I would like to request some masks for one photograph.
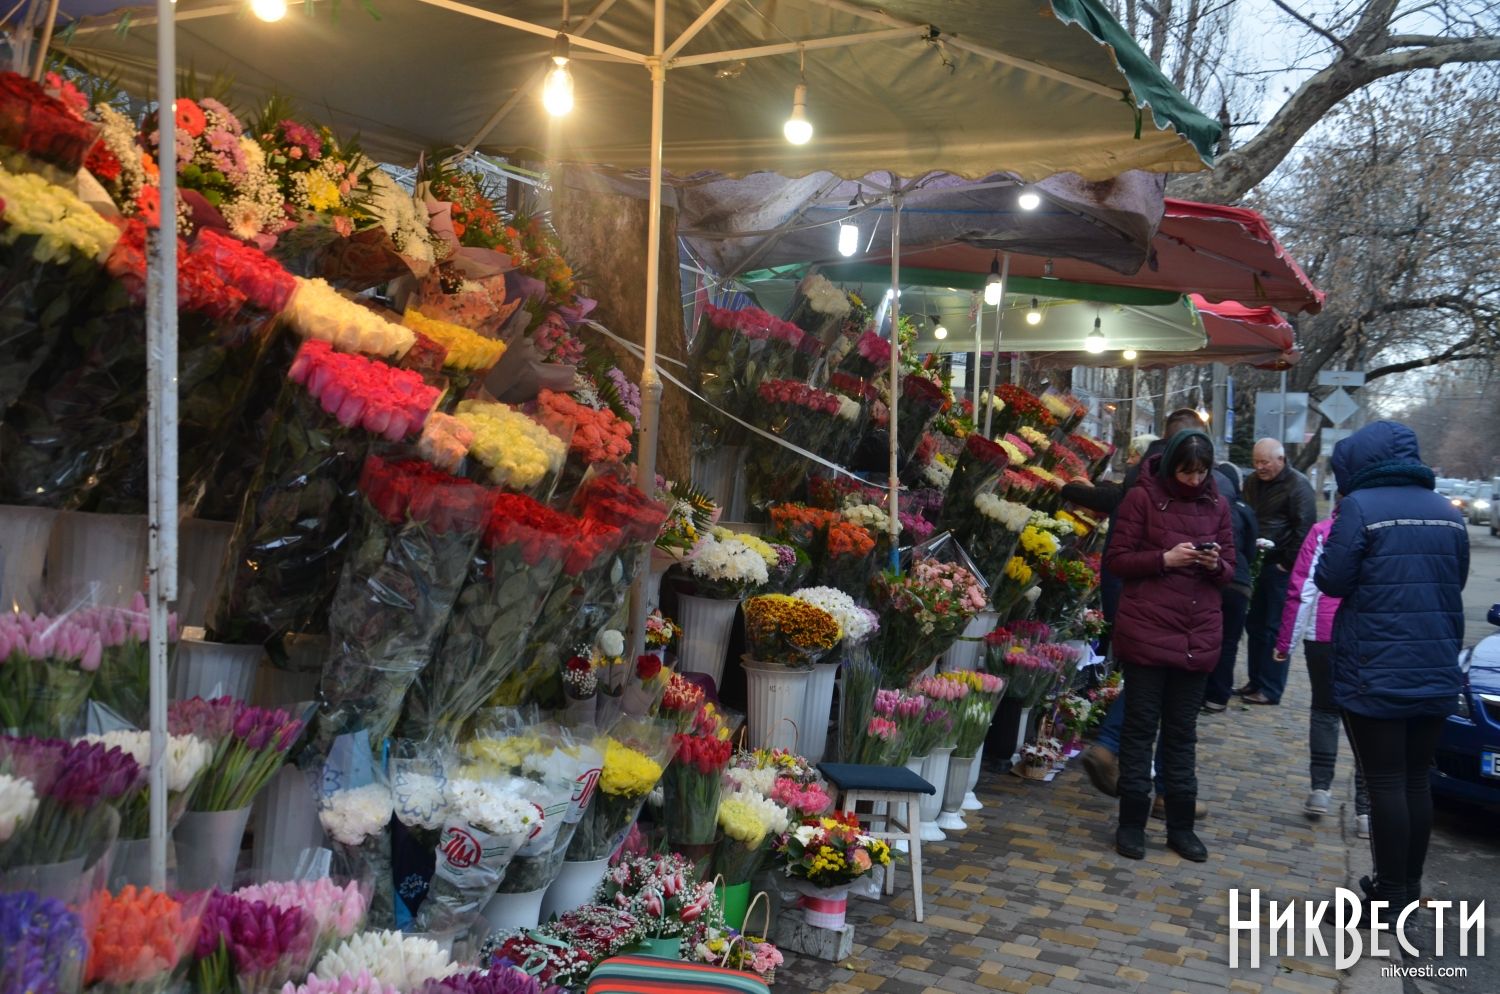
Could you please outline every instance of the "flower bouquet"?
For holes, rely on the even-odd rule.
[[[747,648],[750,658],[760,662],[798,668],[810,666],[838,644],[844,634],[831,614],[807,601],[790,595],[768,594],[749,598],[743,605]]]
[[[991,491],[1012,463],[1009,452],[1001,444],[989,441],[976,433],[969,435],[960,454],[945,493],[941,515],[939,520],[942,527],[965,538],[971,531],[977,498]]]
[[[1038,688],[1050,687],[1056,676],[1056,671],[1050,662],[1030,647],[1013,644],[1008,636],[1004,636],[1003,629],[999,629],[987,638],[986,670],[1004,680],[1006,698],[1020,701],[1024,707],[1041,692]]]
[[[793,817],[818,815],[830,809],[834,801],[826,789],[817,770],[799,755],[783,749],[762,749],[736,753],[727,775],[728,780],[738,789],[752,791],[785,807]]]
[[[642,923],[627,911],[613,906],[585,905],[569,911],[538,929],[496,934],[485,943],[481,960],[495,967],[520,967],[535,977],[539,983],[559,986],[547,988],[546,994],[553,994],[563,988],[576,989],[582,986],[598,963],[621,952],[639,940],[643,933]]]
[[[141,994],[168,990],[189,967],[200,922],[210,898],[208,893],[170,895],[128,885],[117,894],[101,891],[91,901],[86,915],[92,920],[93,933],[84,980],[91,990],[116,994]]]
[[[711,405],[699,425],[695,446],[701,450],[743,443],[745,430],[730,418],[747,419],[754,401],[754,384],[750,382],[750,353],[757,343],[742,332],[760,317],[770,317],[755,308],[737,311],[708,306],[704,308],[702,323],[694,339],[688,369],[698,391]]]
[[[491,518],[496,496],[492,490],[440,471],[419,460],[392,462],[370,455],[360,481],[361,507],[351,535],[352,545],[330,613],[331,652],[320,683],[320,734],[324,739],[360,728],[369,729],[372,743],[378,744],[394,730],[405,694],[429,662],[465,580],[475,550]]]
[[[477,709],[500,687],[515,667],[548,593],[563,570],[578,522],[520,494],[497,494],[477,550],[469,561],[467,578],[439,639],[436,651],[406,701],[406,722],[413,738],[426,738],[437,732],[452,740]]]
[[[871,640],[871,653],[880,669],[882,686],[903,687],[914,673],[919,672],[954,642],[974,614],[983,609],[988,602],[980,581],[965,567],[929,558],[916,558],[907,574],[881,572],[870,582],[874,607],[880,617],[880,630]]]
[[[27,992],[31,994],[71,994],[81,989],[88,952],[83,924],[78,914],[57,898],[43,898],[29,890],[0,894],[0,983],[7,992]]]
[[[842,329],[845,320],[852,310],[848,295],[823,276],[815,273],[803,278],[787,310],[787,320],[799,328],[822,349],[828,349]]]
[[[149,720],[149,616],[144,596],[138,591],[127,608],[98,607],[80,612],[77,621],[97,632],[101,649],[99,665],[89,689],[89,699],[108,708],[118,716],[136,727],[146,727]],[[175,642],[178,634],[175,614],[168,617],[168,641]]]
[[[674,723],[678,733],[687,733],[692,727],[705,697],[704,690],[696,684],[684,678],[679,673],[672,673],[659,706],[658,715],[660,719]]]
[[[326,876],[312,880],[274,881],[244,887],[235,892],[235,896],[247,902],[259,902],[282,910],[299,909],[314,921],[314,953],[308,964],[315,962],[325,952],[360,931],[369,905],[369,889],[353,879],[339,885]]]
[[[837,458],[843,454],[844,442],[852,433],[860,412],[859,404],[839,396],[817,390],[795,380],[776,379],[763,381],[758,387],[755,419],[759,425],[777,436],[789,445],[820,456]],[[771,504],[791,500],[803,484],[810,466],[806,458],[779,446],[755,446],[747,454],[746,471],[747,498],[753,508],[763,511]]]
[[[982,493],[974,500],[974,514],[968,519],[969,528],[963,535],[964,548],[993,592],[1000,586],[1008,564],[1015,552],[1032,513],[1028,507],[999,497],[991,493]]]
[[[784,539],[807,550],[812,563],[806,582],[843,591],[858,599],[864,598],[872,566],[875,541],[862,527],[844,519],[839,513],[786,503],[771,508],[772,524]]]
[[[991,425],[996,436],[1015,432],[1023,426],[1049,432],[1055,427],[1055,419],[1042,402],[1028,391],[1012,384],[1001,384],[995,391],[996,412]]]
[[[802,823],[779,840],[776,847],[788,877],[804,881],[816,888],[827,889],[845,886],[868,873],[876,866],[889,867],[892,859],[889,846],[883,841],[864,834],[854,813],[850,812],[803,819]]]
[[[522,847],[508,868],[498,893],[528,893],[548,887],[558,876],[575,833],[593,801],[604,761],[604,736],[592,727],[556,729],[556,738],[544,749],[528,757],[526,775],[561,796],[565,802],[557,809],[549,805],[546,812],[547,829]]]
[[[355,976],[365,972],[375,983],[383,984],[404,992],[413,990],[430,980],[449,976],[460,971],[459,965],[452,963],[448,952],[433,939],[386,930],[361,932],[346,940],[320,957],[309,980],[332,980],[344,975]]]
[[[715,872],[723,876],[728,886],[748,883],[759,869],[774,840],[787,830],[791,818],[786,808],[765,796],[750,790],[732,790],[724,793],[719,801],[717,821],[723,837],[715,859]]]
[[[98,127],[83,118],[76,101],[71,102],[64,97],[76,97],[77,91],[68,85],[64,92],[50,93],[42,85],[14,72],[0,73],[0,145],[20,152],[30,160],[54,166],[63,174],[76,174],[98,137]],[[65,85],[56,76],[48,75],[49,89],[63,90]]]
[[[696,596],[738,601],[753,589],[766,585],[770,581],[766,557],[747,540],[754,536],[739,536],[717,530],[705,535],[682,564]]]
[[[1099,583],[1097,567],[1080,558],[1058,556],[1042,560],[1035,569],[1041,581],[1041,594],[1036,604],[1036,615],[1049,622],[1055,629],[1072,630],[1077,626],[1082,605]]]
[[[1097,480],[1108,466],[1108,462],[1115,450],[1112,444],[1106,443],[1087,435],[1074,433],[1068,439],[1072,449],[1087,462],[1087,475],[1090,480]]]
[[[667,649],[681,634],[681,628],[662,613],[659,608],[653,610],[648,616],[646,621],[645,644],[649,649],[659,653]]]
[[[480,912],[496,892],[511,859],[528,840],[544,830],[543,808],[527,797],[526,784],[515,778],[478,780],[460,776],[449,780],[445,789],[447,811],[437,850],[437,864],[429,890],[416,918],[417,927],[423,930],[455,924],[461,917]]]
[[[396,442],[419,433],[440,393],[424,384],[418,374],[361,357],[333,352],[326,342],[311,339],[300,347],[279,400],[271,438],[231,539],[224,589],[207,625],[211,640],[244,644],[260,642],[288,632],[315,630],[322,623],[347,551],[350,516],[366,449],[376,435]]]
[[[85,623],[86,613],[58,619],[21,612],[0,614],[0,728],[17,734],[64,737],[80,732],[84,705],[102,661],[103,647],[98,630]]]
[[[872,381],[887,370],[890,364],[891,348],[889,341],[872,331],[864,331],[856,341],[853,349],[848,353],[840,364],[839,371],[861,380]]]
[[[604,749],[604,761],[595,798],[586,812],[568,849],[568,859],[575,861],[599,860],[609,856],[621,842],[638,815],[647,795],[658,785],[664,772],[663,764],[670,760],[676,747],[675,726],[670,723],[627,717],[621,719],[611,731]]]
[[[169,704],[168,725],[172,736],[191,736],[211,744],[213,751],[207,769],[190,795],[187,810],[195,812],[222,812],[246,808],[283,763],[288,752],[301,736],[303,723],[283,710],[255,708],[226,696],[209,701],[197,698]]]
[[[714,841],[722,775],[733,753],[731,738],[738,721],[726,720],[713,704],[704,704],[699,709],[689,727],[674,735],[675,755],[665,772],[663,783],[665,799],[665,820],[668,842],[675,846],[700,846]]]
[[[658,654],[648,653],[638,657],[625,681],[621,706],[625,714],[637,717],[650,717],[655,714],[667,689],[671,673],[665,669]]]
[[[898,460],[903,464],[911,460],[930,425],[942,410],[947,401],[940,385],[923,375],[908,374],[901,379],[901,399],[897,423]]]
[[[598,409],[581,403],[569,394],[542,389],[536,401],[536,415],[540,423],[561,438],[570,438],[567,457],[557,488],[561,495],[571,495],[593,465],[623,462],[632,452],[631,437],[635,428],[630,422],[617,416],[607,405]]]
[[[209,743],[194,736],[172,735],[169,739],[164,757],[168,770],[167,826],[169,830],[176,825],[185,810],[189,798],[209,764],[213,750]],[[150,789],[148,783],[145,788],[121,801],[119,838],[123,840],[142,840],[149,836]],[[95,742],[109,749],[118,749],[132,757],[143,772],[150,768],[150,732],[123,730],[85,737],[83,741]]]
[[[118,824],[116,811],[128,807],[145,784],[145,770],[125,751],[96,742],[70,742],[53,739],[0,737],[0,774],[9,778],[4,810],[0,810],[0,830],[9,825],[9,837],[0,844],[0,870],[72,862],[108,848]]]
[[[1075,397],[1070,393],[1047,391],[1040,399],[1043,405],[1055,421],[1055,438],[1062,439],[1074,430],[1087,414],[1087,408]]]
[[[954,756],[960,758],[974,758],[983,742],[1005,688],[1004,678],[988,673],[966,670],[941,674],[939,678],[964,685],[967,691],[952,710],[955,725],[954,736]]]
[[[700,882],[690,863],[676,853],[652,856],[627,856],[608,870],[596,893],[596,902],[625,911],[640,923],[646,938],[687,938],[698,932],[712,913],[714,905],[714,888],[712,882]]]
[[[318,920],[298,906],[284,907],[261,900],[215,891],[208,897],[197,932],[193,971],[194,994],[236,994],[241,991],[273,991],[285,984],[305,977],[317,952]]]
[[[415,308],[408,306],[401,321],[407,328],[442,347],[445,353],[442,366],[449,381],[448,401],[444,402],[450,406],[467,398],[473,384],[483,380],[485,374],[499,362],[506,350],[505,342],[485,336],[460,325],[425,315]]]
[[[950,679],[947,673],[922,678],[913,683],[911,689],[927,699],[928,705],[927,721],[935,736],[931,742],[932,749],[953,748],[956,744],[960,713],[972,687],[966,680]]]
[[[550,498],[566,458],[568,442],[528,416],[503,404],[473,400],[459,402],[456,411],[457,419],[474,434],[470,453],[484,471],[485,482],[547,502]]]

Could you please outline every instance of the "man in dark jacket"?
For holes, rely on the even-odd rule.
[[[1234,577],[1222,591],[1223,627],[1223,642],[1217,668],[1209,675],[1203,708],[1211,714],[1225,711],[1233,691],[1233,673],[1252,591],[1251,566],[1255,555],[1258,527],[1254,513],[1241,496],[1238,467],[1226,462],[1216,467],[1213,475],[1219,494],[1229,503],[1236,556]]]
[[[1446,499],[1433,492],[1434,473],[1420,462],[1416,435],[1403,424],[1379,420],[1337,444],[1331,462],[1344,498],[1313,578],[1321,592],[1343,599],[1334,621],[1334,697],[1370,792],[1374,875],[1360,882],[1372,900],[1391,901],[1392,918],[1405,903],[1417,899],[1433,816],[1428,771],[1445,718],[1453,709],[1463,684],[1458,658],[1463,632],[1463,591],[1469,567],[1468,533],[1462,516]]]
[[[1267,554],[1253,592],[1246,620],[1249,681],[1237,691],[1251,704],[1278,705],[1287,683],[1288,663],[1275,660],[1274,653],[1289,576],[1305,536],[1317,519],[1316,499],[1308,479],[1287,465],[1283,446],[1273,438],[1260,439],[1253,450],[1254,476],[1244,485],[1244,499],[1256,513],[1259,537],[1275,543]]]

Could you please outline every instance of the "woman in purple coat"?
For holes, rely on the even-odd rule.
[[[1161,734],[1168,846],[1184,858],[1202,863],[1208,854],[1193,830],[1197,787],[1195,770],[1196,722],[1208,675],[1217,665],[1222,637],[1221,588],[1233,579],[1235,556],[1229,507],[1210,480],[1214,459],[1212,442],[1203,431],[1191,430],[1175,434],[1161,454],[1144,462],[1139,485],[1131,489],[1117,513],[1105,566],[1125,583],[1113,631],[1113,646],[1125,672],[1125,721],[1119,750],[1119,823],[1116,836],[1116,851],[1131,859],[1145,856],[1145,830],[1151,807],[1151,764],[1153,747]]]

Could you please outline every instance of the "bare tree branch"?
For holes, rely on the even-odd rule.
[[[1327,40],[1346,55],[1353,54],[1344,40],[1332,32],[1313,21],[1282,0],[1272,0],[1275,6],[1309,29]]]
[[[1232,203],[1240,200],[1275,169],[1302,137],[1344,98],[1376,80],[1424,69],[1435,69],[1449,64],[1500,61],[1500,38],[1484,36],[1466,39],[1452,39],[1419,48],[1389,51],[1366,57],[1339,57],[1329,66],[1302,83],[1263,130],[1239,148],[1220,159],[1212,171],[1174,179],[1168,189],[1172,196],[1217,203]]]

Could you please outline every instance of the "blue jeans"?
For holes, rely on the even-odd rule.
[[[1272,563],[1267,563],[1262,570],[1253,592],[1245,628],[1247,647],[1249,678],[1248,683],[1263,694],[1271,703],[1279,703],[1287,683],[1289,662],[1274,660],[1274,649],[1279,633],[1290,575]]]
[[[1118,756],[1120,749],[1120,740],[1125,718],[1124,693],[1116,697],[1099,728],[1096,742]],[[1163,761],[1162,740],[1159,735],[1157,743],[1155,762],[1155,787],[1158,795],[1164,795],[1165,787],[1163,776],[1164,765]]]

